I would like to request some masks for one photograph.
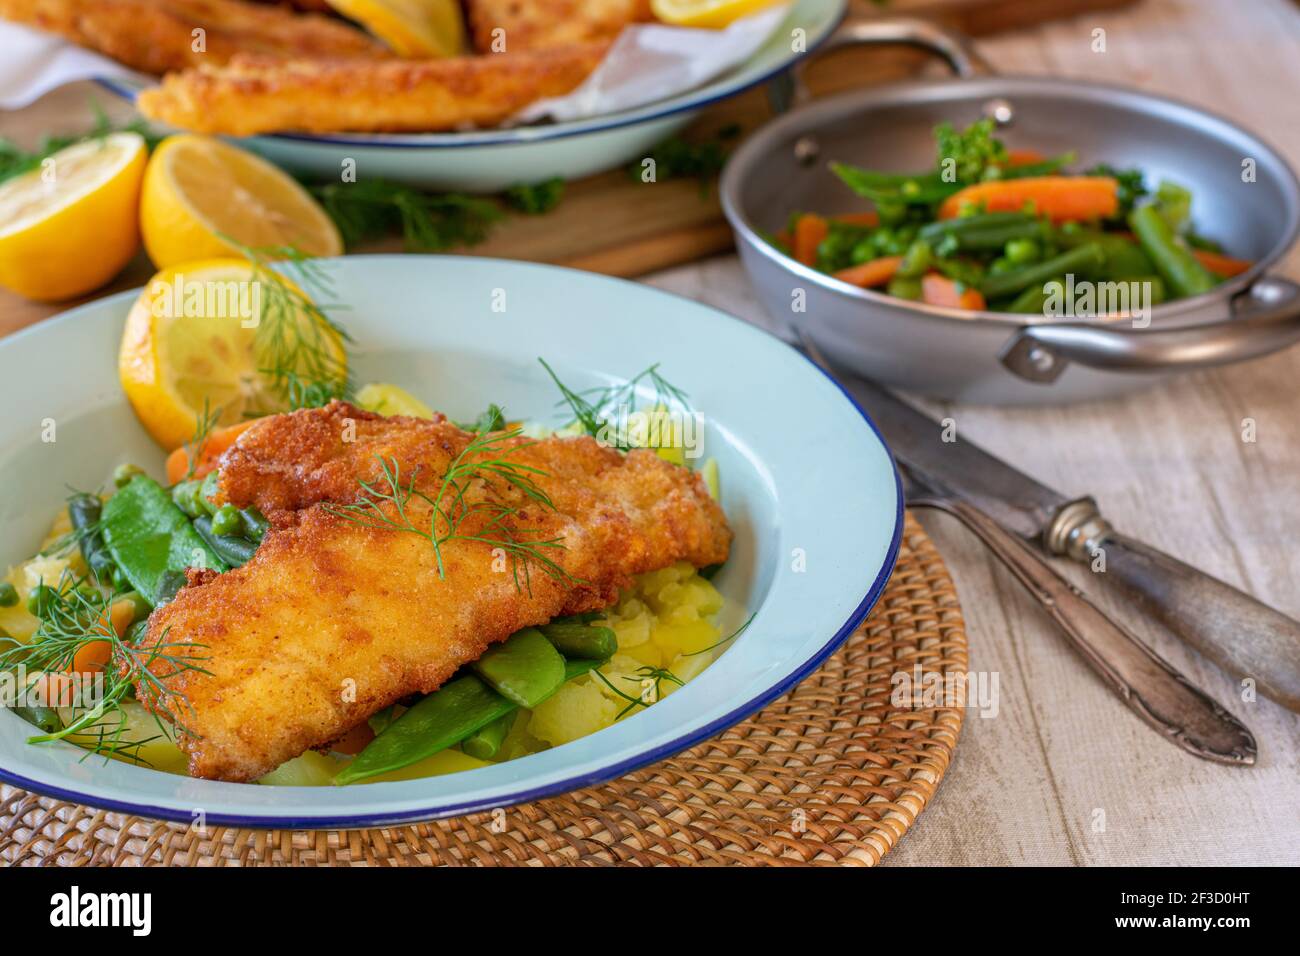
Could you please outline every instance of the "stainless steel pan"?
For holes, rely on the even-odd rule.
[[[773,92],[778,107],[793,107],[747,140],[731,159],[722,177],[721,196],[742,260],[767,309],[782,322],[793,322],[836,360],[869,378],[931,395],[968,402],[1032,404],[1101,398],[1140,388],[1176,372],[1241,361],[1279,350],[1300,339],[1300,285],[1266,273],[1293,242],[1300,227],[1300,182],[1275,150],[1228,120],[1172,100],[1112,85],[1071,80],[992,76],[963,38],[923,20],[850,23],[822,48],[905,42],[932,51],[949,62],[958,78],[875,87],[806,103],[796,74]],[[1127,319],[1058,321],[992,312],[965,312],[913,303],[840,282],[783,256],[759,235],[782,228],[791,210],[836,212],[859,203],[826,167],[830,159],[897,172],[933,167],[933,127],[943,120],[963,125],[990,114],[1003,126],[1000,136],[1012,147],[1033,148],[1049,154],[1075,149],[1083,166],[1099,162],[1143,167],[1150,183],[1169,178],[1194,190],[1193,214],[1199,230],[1220,240],[1232,254],[1255,261],[1255,267],[1203,295],[1155,306],[1146,329]]]

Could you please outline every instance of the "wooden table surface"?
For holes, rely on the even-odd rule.
[[[921,514],[957,580],[970,636],[972,669],[998,674],[1000,698],[996,717],[970,712],[953,765],[933,802],[886,862],[890,864],[1300,864],[1300,717],[1262,699],[1244,703],[1236,683],[1070,568],[1064,569],[1097,600],[1251,727],[1260,743],[1260,762],[1252,769],[1229,769],[1197,760],[1162,741],[1114,698],[971,537],[948,519]],[[1067,493],[1094,493],[1116,525],[1300,617],[1300,555],[1291,544],[1300,538],[1300,349],[1247,365],[1198,374],[1122,400],[1051,409],[931,408],[955,418],[962,433]],[[1300,14],[1287,0],[1148,0],[1124,11],[1082,17],[982,41],[980,46],[1005,71],[1109,79],[1176,96],[1239,118],[1300,165]],[[772,327],[733,255],[650,276],[647,282]],[[1258,442],[1245,445],[1239,434],[1245,417],[1256,421]],[[1293,253],[1280,271],[1300,279],[1300,254]],[[1096,28],[1106,30],[1106,53],[1090,49]],[[22,323],[0,313],[0,335]]]
[[[992,718],[969,711],[953,765],[933,801],[885,863],[896,865],[1027,864],[1300,864],[1300,717],[1266,700],[1244,703],[1236,682],[1099,589],[1086,569],[1069,576],[1250,727],[1258,739],[1261,760],[1249,770],[1201,762],[1163,741],[1115,698],[1059,637],[1014,580],[952,519],[920,513],[955,576],[967,623],[973,670],[999,674],[1000,709]],[[1067,493],[1095,495],[1114,524],[1300,618],[1300,348],[1226,370],[1198,373],[1125,399],[1043,410],[929,405],[956,419],[960,433]],[[1129,11],[1080,18],[982,41],[979,46],[1006,72],[1104,78],[1179,97],[1241,119],[1300,168],[1300,12],[1283,0],[1251,0],[1241,3],[1148,0]],[[733,256],[652,276],[651,283],[773,327]],[[1107,53],[1092,53],[1089,41],[1095,28],[1106,29]],[[1241,442],[1242,419],[1256,420],[1258,443]],[[1300,279],[1300,255],[1293,252],[1280,272]]]

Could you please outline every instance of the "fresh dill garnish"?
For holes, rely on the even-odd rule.
[[[590,671],[618,696],[629,702],[617,715],[615,719],[620,719],[636,707],[647,707],[661,699],[661,681],[666,680],[679,686],[685,686],[682,680],[665,668],[643,665],[631,676],[623,675],[623,680],[641,684],[643,688],[642,694],[637,696],[629,695],[613,685],[606,676],[597,669]],[[654,692],[651,700],[647,701],[644,696],[648,681],[653,686]]]
[[[458,427],[465,431],[480,433],[484,433],[503,430],[507,427],[504,409],[492,402],[472,423],[456,423]]]
[[[354,390],[348,369],[348,348],[353,339],[328,312],[337,308],[330,279],[317,260],[293,247],[249,248],[226,237],[251,263],[254,279],[260,290],[261,304],[253,342],[260,373],[269,378],[277,398],[291,409],[322,406],[332,399],[351,399]],[[252,416],[273,412],[280,408],[252,408]]]
[[[221,416],[221,408],[212,409],[206,395],[203,400],[203,406],[197,422],[194,434],[190,440],[183,446],[187,459],[187,469],[182,481],[189,481],[193,476],[203,455],[212,432],[216,428]]]
[[[731,634],[721,639],[713,644],[694,652],[687,653],[683,653],[683,656],[696,656],[713,650],[733,640],[741,635],[750,625],[756,617],[756,613],[754,613],[735,631]]]
[[[539,361],[561,393],[560,404],[568,406],[574,414],[576,423],[590,436],[609,442],[611,446],[621,451],[628,451],[635,447],[623,438],[607,417],[624,406],[635,412],[638,392],[645,387],[653,390],[652,407],[676,407],[688,414],[692,411],[687,393],[667,380],[659,370],[659,363],[655,363],[621,384],[579,392],[564,384],[549,363],[539,357]]]
[[[679,137],[673,137],[661,143],[652,150],[648,158],[654,162],[654,182],[677,178],[696,178],[700,183],[701,193],[707,195],[713,182],[721,171],[730,154],[729,142],[735,139],[741,131],[739,124],[729,124],[720,129],[713,138],[695,142]],[[643,158],[627,166],[628,177],[638,181],[642,180],[645,167]]]
[[[499,206],[490,199],[457,193],[431,193],[385,179],[378,178],[346,183],[338,182],[308,186],[338,227],[346,245],[351,248],[361,241],[400,231],[407,251],[440,252],[456,246],[473,245],[483,241],[503,215]]]
[[[87,133],[72,135],[46,136],[34,150],[25,150],[8,138],[0,137],[0,182],[38,168],[44,160],[62,149],[83,141],[100,138],[116,132],[135,132],[145,139],[147,149],[151,151],[162,138],[152,132],[144,121],[139,119],[123,124],[114,124],[108,116],[97,103],[92,103],[96,116],[95,126]]]
[[[528,215],[537,215],[549,212],[555,208],[563,198],[565,187],[565,180],[559,176],[538,183],[528,184],[521,183],[510,187],[502,194],[502,199],[510,208]]]
[[[553,579],[579,584],[550,554],[565,549],[561,538],[542,539],[538,529],[512,527],[512,520],[522,515],[521,509],[490,497],[471,503],[467,497],[475,485],[491,494],[498,481],[515,489],[544,510],[554,511],[554,504],[534,479],[547,475],[543,470],[508,459],[511,454],[534,443],[512,444],[521,433],[520,429],[477,435],[451,462],[434,496],[417,488],[418,471],[407,478],[402,475],[397,460],[377,457],[382,474],[374,481],[360,480],[361,496],[350,505],[323,504],[324,511],[364,527],[412,533],[428,540],[433,549],[440,579],[447,577],[442,547],[452,541],[479,542],[504,551],[517,590],[531,592],[531,568],[534,564]],[[430,506],[428,522],[418,524],[408,512],[413,499]]]
[[[65,569],[57,586],[51,589],[42,608],[41,621],[29,644],[9,639],[0,654],[0,671],[15,671],[21,666],[28,670],[46,672],[60,679],[68,679],[79,653],[90,644],[109,643],[108,662],[95,677],[102,681],[102,693],[91,706],[83,706],[61,730],[28,738],[30,744],[66,739],[97,754],[138,759],[134,753],[147,742],[124,739],[127,721],[122,704],[135,696],[137,684],[156,708],[160,703],[176,715],[185,702],[184,695],[171,690],[165,682],[179,672],[191,670],[206,673],[200,665],[205,658],[194,653],[204,645],[168,643],[165,638],[143,650],[119,637],[110,619],[111,597]],[[153,669],[161,663],[167,665],[168,675],[160,676]],[[178,716],[173,726],[180,733],[189,733]],[[154,714],[161,733],[167,734],[161,718]],[[117,714],[116,728],[111,718]]]

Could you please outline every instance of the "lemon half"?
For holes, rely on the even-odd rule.
[[[147,284],[128,315],[119,351],[119,376],[124,391],[144,427],[162,447],[171,451],[193,438],[206,409],[219,426],[235,424],[249,417],[287,410],[287,400],[275,379],[264,372],[276,362],[259,330],[279,321],[283,340],[311,343],[340,375],[346,373],[346,354],[337,334],[304,308],[281,308],[271,317],[263,309],[270,292],[246,259],[218,259],[186,263],[161,271]],[[289,370],[305,376],[312,374],[303,351]],[[297,286],[285,279],[284,286],[302,294]]]
[[[113,133],[69,146],[47,158],[39,168],[0,184],[0,284],[32,300],[55,301],[75,297],[99,287],[115,276],[134,255],[140,244],[137,211],[147,152],[145,141],[137,133]]]
[[[322,208],[296,180],[263,159],[213,138],[184,134],[167,138],[156,148],[145,173],[139,217],[145,246],[155,265],[160,269],[195,260],[241,254],[239,248],[226,239],[250,248],[293,247],[311,256],[341,255],[344,247],[338,229]]]

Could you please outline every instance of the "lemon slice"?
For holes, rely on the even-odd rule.
[[[183,262],[240,254],[239,248],[224,237],[250,248],[292,247],[312,256],[340,255],[344,249],[337,227],[316,201],[293,178],[261,158],[213,138],[186,134],[169,137],[156,149],[145,172],[139,218],[145,246],[156,267],[164,269]]]
[[[250,263],[239,258],[191,262],[160,271],[147,285],[128,314],[119,352],[119,376],[124,391],[144,427],[162,447],[171,451],[193,438],[207,407],[219,426],[235,424],[249,417],[287,410],[288,402],[281,385],[264,371],[275,367],[315,380],[326,367],[338,382],[346,375],[346,354],[337,333],[284,294],[285,287],[300,295],[302,290],[285,278],[278,291],[272,282],[260,280]],[[284,348],[284,342],[298,346],[291,351]]]
[[[465,51],[465,27],[459,3],[455,0],[326,0],[331,8],[364,26],[401,56],[415,58],[443,58],[457,56]]]
[[[0,184],[0,284],[28,298],[51,302],[71,298],[95,289],[115,276],[137,251],[140,242],[137,211],[147,152],[143,138],[133,133],[114,133],[70,146],[45,159],[41,167]]]
[[[775,5],[783,0],[651,0],[652,13],[659,19],[673,25],[698,28],[722,28],[743,17]]]

